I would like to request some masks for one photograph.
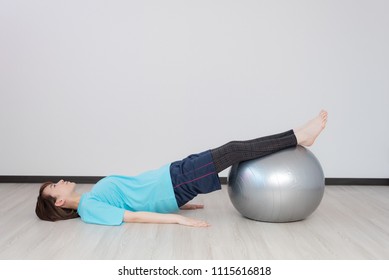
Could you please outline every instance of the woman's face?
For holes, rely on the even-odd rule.
[[[68,197],[74,190],[76,185],[74,182],[70,182],[62,180],[61,180],[56,183],[51,184],[46,187],[43,191],[43,195],[48,196],[55,197],[53,198],[64,197]]]

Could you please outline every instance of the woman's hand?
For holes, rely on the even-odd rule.
[[[190,210],[203,209],[204,207],[204,205],[198,204],[186,204],[180,207],[181,210]]]
[[[187,226],[196,227],[208,227],[211,225],[206,222],[201,220],[200,220],[187,217],[183,216],[179,216],[178,223],[178,224]]]

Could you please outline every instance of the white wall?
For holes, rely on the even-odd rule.
[[[286,130],[300,124],[318,113],[321,108],[326,108],[330,115],[328,127],[312,149],[321,162],[327,177],[389,178],[389,134],[387,122],[389,118],[389,1],[360,1],[345,0],[322,1],[182,1],[101,1],[44,1],[0,1],[0,175],[62,175],[103,176],[112,173],[135,174],[234,139],[245,139]]]

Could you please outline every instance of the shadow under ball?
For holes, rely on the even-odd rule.
[[[267,156],[233,165],[228,178],[228,191],[230,199],[236,210],[246,217],[250,219],[267,222],[290,222],[302,220],[312,214],[320,204],[324,193],[325,185],[324,173],[318,159],[307,149],[301,146],[289,148]]]

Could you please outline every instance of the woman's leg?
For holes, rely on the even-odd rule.
[[[327,113],[323,111],[320,115],[303,126],[297,129],[291,130],[278,134],[245,141],[232,141],[218,148],[203,152],[199,154],[193,154],[182,160],[171,163],[170,168],[172,183],[178,206],[182,206],[199,194],[212,192],[220,189],[221,185],[219,180],[218,173],[230,166],[236,163],[270,154],[280,150],[300,144],[306,146],[311,145],[324,127],[327,120]]]
[[[233,141],[212,150],[211,151],[217,173],[236,163],[265,156],[284,149],[298,145],[311,146],[317,137],[324,128],[326,124],[328,115],[327,112],[322,110],[319,115],[302,126],[298,128],[282,133],[246,141]]]
[[[292,129],[286,132],[278,134],[245,141],[232,141],[222,146],[211,150],[211,152],[217,172],[221,172],[223,170],[236,163],[265,156],[287,148],[293,147],[297,145],[297,139]]]

